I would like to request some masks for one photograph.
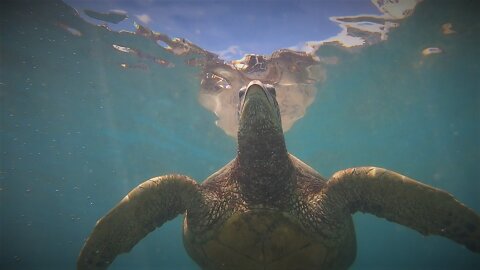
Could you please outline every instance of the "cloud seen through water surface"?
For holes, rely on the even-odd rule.
[[[240,49],[240,46],[236,45],[232,45],[227,48],[223,50],[213,52],[217,54],[218,54],[221,59],[230,60],[236,59],[240,59],[246,52]]]
[[[147,14],[143,14],[139,15],[136,15],[137,19],[141,21],[141,22],[145,24],[149,24],[152,20],[150,16]]]

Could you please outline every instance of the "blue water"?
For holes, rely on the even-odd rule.
[[[95,223],[131,189],[150,177],[176,172],[186,174],[201,181],[235,156],[236,142],[215,125],[216,117],[198,103],[199,70],[184,64],[184,58],[170,54],[150,40],[127,34],[120,34],[86,23],[60,2],[4,2],[0,9],[0,114],[1,141],[0,155],[0,269],[74,269],[77,255]],[[389,168],[449,192],[474,210],[480,213],[480,97],[479,8],[473,1],[427,2],[419,6],[414,15],[391,33],[389,40],[351,53],[336,47],[325,47],[318,51],[319,56],[338,56],[339,64],[329,66],[326,80],[317,85],[317,96],[304,118],[300,119],[286,135],[288,150],[328,177],[337,170],[354,166],[371,165]],[[449,240],[434,236],[425,237],[410,229],[366,214],[356,214],[354,218],[358,243],[358,255],[352,269],[480,269],[480,256]],[[110,269],[199,269],[183,249],[180,217],[149,235],[128,254],[118,257]],[[168,68],[112,50],[112,44],[138,48],[175,63],[175,68]],[[457,33],[446,36],[441,33],[440,25],[450,21]],[[441,47],[443,53],[426,57],[420,52],[427,47]],[[58,25],[61,21],[81,31],[82,36],[73,35]],[[139,69],[122,69],[120,63],[141,64]]]

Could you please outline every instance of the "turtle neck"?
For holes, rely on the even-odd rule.
[[[245,195],[245,199],[252,204],[268,207],[274,207],[283,204],[282,202],[288,197],[289,192],[292,188],[292,177],[293,167],[287,151],[283,134],[282,129],[268,128],[260,122],[255,125],[251,125],[239,129],[238,138],[238,154],[237,161],[242,173],[238,177],[239,185]]]

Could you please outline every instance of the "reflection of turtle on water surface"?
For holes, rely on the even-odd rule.
[[[278,102],[282,120],[282,128],[284,132],[288,131],[296,121],[304,116],[307,108],[313,103],[317,89],[316,83],[324,81],[326,76],[325,67],[330,64],[328,60],[317,58],[304,52],[298,52],[284,49],[275,52],[270,56],[247,54],[242,59],[229,62],[221,61],[209,61],[202,66],[203,74],[200,86],[199,101],[204,107],[213,112],[218,119],[215,123],[230,136],[236,137],[238,130],[237,106],[239,102],[237,90],[252,80],[258,80],[275,86],[277,103]]]
[[[394,172],[374,167],[361,167],[344,170],[336,173],[327,181],[314,170],[287,152],[274,88],[255,81],[240,91],[238,146],[238,154],[236,158],[200,185],[183,175],[171,175],[154,178],[141,184],[127,195],[120,203],[98,222],[82,250],[78,260],[78,269],[105,269],[119,253],[127,252],[139,241],[157,227],[180,214],[185,214],[184,227],[184,244],[190,256],[204,269],[345,269],[353,263],[356,252],[355,235],[351,215],[358,211],[371,213],[414,229],[425,235],[434,234],[444,236],[465,246],[475,252],[480,252],[480,216],[453,198],[450,194],[420,183]]]

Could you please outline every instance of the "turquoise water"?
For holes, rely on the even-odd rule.
[[[2,3],[0,21],[0,86],[1,140],[0,189],[0,269],[74,269],[76,257],[96,221],[120,200],[129,190],[150,177],[176,172],[190,175],[200,182],[235,156],[235,141],[215,125],[216,116],[198,103],[199,69],[186,65],[184,57],[172,55],[148,39],[114,32],[86,23],[60,2]],[[307,112],[286,134],[287,146],[291,152],[326,176],[338,170],[354,166],[371,165],[389,168],[451,193],[468,206],[480,213],[480,174],[478,168],[480,156],[480,54],[478,50],[480,27],[478,6],[471,1],[427,2],[420,4],[414,15],[391,33],[388,40],[352,53],[337,47],[324,47],[316,53],[321,56],[337,56],[338,64],[328,66],[326,81],[317,84],[317,96]],[[479,269],[480,256],[448,240],[434,236],[425,237],[414,231],[367,214],[356,214],[354,218],[357,232],[358,254],[352,269]],[[118,257],[110,269],[198,269],[183,249],[180,217],[149,235],[128,254]],[[173,63],[175,67],[169,68],[113,50],[112,43],[133,47]],[[443,36],[440,27],[446,22],[453,23],[456,34]],[[425,47],[440,47],[443,53],[423,57],[421,52]],[[82,32],[81,36],[74,35],[58,25],[61,21]],[[121,63],[140,66],[135,69],[122,69]]]

